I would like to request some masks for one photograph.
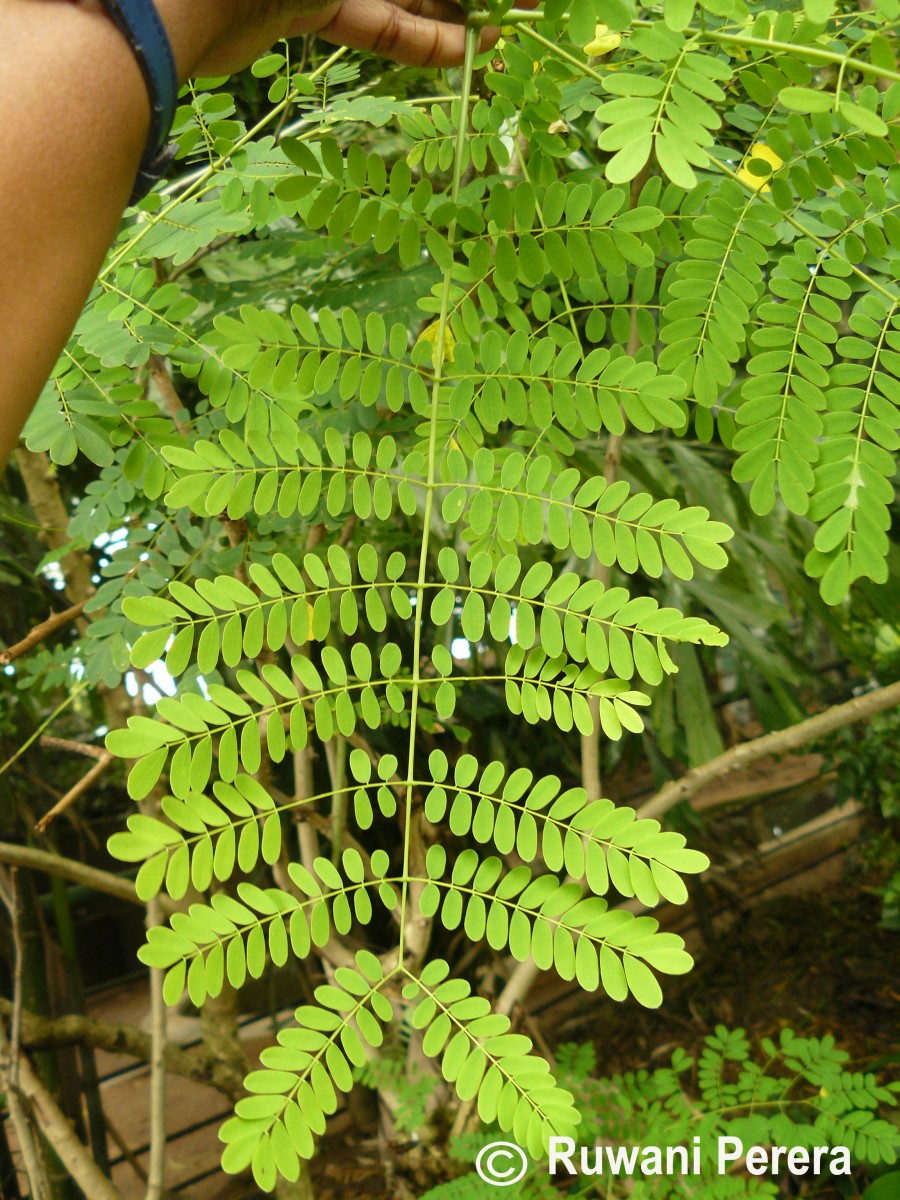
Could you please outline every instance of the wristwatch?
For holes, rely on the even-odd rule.
[[[147,87],[150,102],[151,118],[148,139],[129,204],[134,204],[146,196],[163,177],[176,153],[176,146],[167,142],[174,118],[179,88],[174,54],[164,25],[152,0],[100,0],[101,5],[128,42],[138,62]]]

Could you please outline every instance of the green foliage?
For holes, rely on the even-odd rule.
[[[718,1137],[739,1138],[744,1146],[847,1146],[853,1159],[855,1183],[862,1184],[864,1167],[896,1163],[900,1147],[896,1124],[878,1114],[897,1105],[898,1084],[882,1085],[873,1073],[850,1070],[847,1053],[837,1048],[833,1038],[801,1038],[789,1029],[782,1030],[777,1041],[765,1037],[755,1052],[743,1031],[718,1026],[697,1059],[677,1048],[668,1067],[596,1079],[594,1046],[563,1044],[556,1055],[560,1079],[576,1097],[583,1120],[575,1136],[578,1145],[606,1144],[615,1147],[688,1147],[692,1157],[697,1144],[700,1170],[695,1177],[691,1158],[689,1180],[677,1172],[655,1176],[604,1173],[600,1178],[603,1194],[611,1198],[635,1196],[643,1200],[668,1200],[683,1195],[686,1185],[702,1200],[733,1200],[782,1195],[776,1181],[742,1173],[718,1175]],[[431,1189],[421,1200],[483,1200],[485,1183],[473,1172]],[[497,1135],[488,1130],[451,1141],[451,1152],[459,1162],[469,1162]],[[545,1197],[546,1164],[537,1162],[518,1186],[529,1200]],[[598,1177],[569,1178],[571,1195],[596,1195]]]
[[[267,1048],[261,1055],[262,1067],[246,1077],[245,1086],[250,1095],[238,1101],[234,1115],[222,1127],[224,1170],[237,1173],[252,1165],[259,1186],[272,1191],[278,1176],[294,1181],[299,1177],[301,1159],[312,1157],[315,1136],[324,1132],[326,1116],[337,1111],[339,1093],[348,1093],[353,1085],[353,1066],[361,1067],[370,1051],[383,1043],[382,1023],[393,1019],[393,1006],[384,993],[391,976],[385,976],[377,958],[365,950],[356,955],[356,968],[337,968],[334,983],[316,988],[317,1005],[298,1008],[294,1025],[279,1032],[277,1046]]]
[[[426,1125],[430,1104],[434,1098],[435,1082],[433,1075],[408,1061],[408,1043],[400,1036],[390,1043],[386,1041],[377,1054],[355,1071],[354,1078],[365,1087],[377,1092],[388,1093],[396,1098],[392,1116],[396,1129],[401,1133],[416,1134]]]
[[[664,756],[682,739],[691,765],[721,747],[705,675],[734,661],[729,635],[767,681],[778,717],[797,713],[787,685],[800,673],[779,590],[827,622],[826,606],[887,579],[900,387],[897,9],[889,0],[857,13],[817,0],[776,13],[736,0],[670,0],[651,11],[622,0],[551,0],[539,13],[505,12],[503,43],[481,60],[474,51],[483,13],[471,15],[466,65],[411,97],[417,78],[398,72],[367,83],[342,49],[303,74],[277,51],[256,65],[258,113],[206,80],[185,96],[176,129],[186,173],[131,214],[28,429],[28,444],[65,466],[80,454],[98,467],[70,529],[83,546],[108,538],[88,637],[43,665],[56,680],[76,653],[87,682],[113,685],[131,668],[177,679],[177,693],[108,735],[110,750],[130,761],[129,796],[160,810],[132,815],[109,848],[138,869],[139,895],[201,898],[148,937],[142,960],[165,972],[169,1001],[186,988],[195,1003],[266,968],[350,937],[382,949],[358,954],[282,1035],[223,1131],[228,1171],[251,1165],[262,1189],[296,1175],[334,1105],[392,1020],[414,1033],[456,1097],[539,1153],[549,1136],[578,1124],[573,1094],[441,958],[450,931],[623,1000],[660,1004],[660,978],[690,967],[681,940],[617,902],[681,901],[706,860],[678,835],[542,770],[510,769],[493,750],[449,758],[492,704],[529,737],[542,725],[563,744],[641,734],[648,708]],[[329,787],[295,789],[290,767],[326,747]],[[331,852],[297,863],[293,821],[307,817]],[[764,627],[779,629],[781,653],[760,644]]]
[[[531,958],[542,971],[554,968],[565,979],[575,978],[587,990],[595,990],[600,982],[610,998],[624,1000],[630,993],[647,1007],[658,1007],[663,997],[650,966],[669,974],[682,974],[693,965],[679,936],[658,932],[658,923],[651,917],[634,918],[622,909],[609,911],[605,902],[595,896],[585,899],[583,890],[575,883],[562,883],[551,874],[534,877],[526,866],[504,872],[502,859],[493,856],[480,861],[475,851],[466,849],[455,859],[449,881],[445,877],[447,856],[442,846],[432,846],[427,855],[428,882],[422,892],[418,909],[429,918],[440,910],[440,922],[450,931],[462,926],[469,938],[476,941],[484,937],[494,950],[508,950],[518,962]]]
[[[900,713],[890,711],[878,715],[851,739],[847,730],[820,747],[828,767],[836,772],[840,799],[861,802],[877,819],[876,829],[864,848],[866,870],[885,878],[884,885],[873,889],[882,899],[881,925],[900,931]]]
[[[877,716],[861,730],[857,730],[851,739],[848,731],[841,731],[837,738],[822,747],[829,765],[838,772],[838,783],[842,799],[858,799],[888,822],[897,821],[900,815],[900,716],[892,710]]]

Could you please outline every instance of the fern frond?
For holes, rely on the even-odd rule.
[[[539,561],[521,576],[523,567],[517,555],[505,555],[494,571],[491,556],[484,552],[474,553],[468,568],[468,586],[460,580],[461,569],[454,553],[448,550],[439,556],[438,568],[447,585],[436,593],[431,603],[430,617],[437,627],[443,627],[459,604],[461,632],[472,643],[482,640],[488,626],[496,641],[512,640],[515,646],[527,652],[538,646],[548,659],[567,654],[576,662],[587,662],[598,672],[612,671],[618,678],[631,679],[635,674],[651,685],[660,682],[664,674],[675,669],[665,649],[665,640],[720,645],[726,640],[719,630],[700,618],[685,618],[675,609],[661,608],[652,597],[631,598],[624,588],[608,588],[595,578],[583,582],[575,572],[567,572],[554,578],[551,564]]]
[[[250,875],[260,862],[270,865],[278,860],[283,844],[282,815],[324,800],[353,799],[355,820],[361,830],[371,827],[375,805],[385,817],[395,816],[397,804],[393,791],[384,783],[396,773],[397,759],[387,755],[379,759],[377,779],[367,775],[364,783],[298,800],[290,799],[277,803],[257,779],[239,773],[230,784],[218,779],[212,783],[213,798],[192,791],[181,799],[166,795],[160,803],[165,820],[141,814],[131,814],[126,821],[128,832],[114,833],[109,842],[110,852],[123,862],[142,863],[134,884],[139,898],[149,900],[163,888],[174,901],[182,899],[190,885],[201,894],[211,887],[213,881],[226,882],[237,869]]]
[[[628,47],[637,52],[639,67],[605,77],[604,87],[619,98],[600,105],[596,115],[609,126],[599,136],[600,149],[616,152],[606,165],[606,177],[615,184],[631,180],[642,170],[652,153],[670,181],[685,189],[693,189],[698,182],[693,167],[704,167],[708,161],[707,149],[715,142],[711,131],[721,126],[721,115],[708,101],[721,102],[726,96],[719,83],[729,80],[733,71],[729,64],[693,48],[692,39],[658,21],[652,28],[638,30],[629,38]],[[644,73],[648,62],[663,64],[660,74]]]
[[[276,510],[280,516],[311,516],[322,505],[331,516],[340,516],[352,501],[364,519],[373,513],[383,521],[393,512],[395,490],[402,511],[416,512],[416,499],[410,483],[395,470],[396,445],[391,437],[381,439],[374,453],[370,437],[362,432],[354,437],[350,462],[344,442],[332,427],[327,427],[324,442],[325,455],[310,434],[293,426],[288,434],[273,440],[248,431],[247,446],[228,429],[220,429],[217,441],[199,440],[189,449],[174,445],[167,448],[164,456],[182,474],[166,494],[166,503],[173,508],[187,507],[205,517],[225,513],[234,521],[253,511],[258,517]]]
[[[846,299],[851,291],[840,263],[826,259],[811,242],[797,242],[790,257],[782,258],[773,274],[771,289],[779,299],[760,308],[769,324],[753,336],[755,353],[747,367],[752,378],[741,388],[742,402],[736,414],[737,423],[746,427],[734,438],[734,448],[741,453],[733,472],[737,481],[752,481],[751,505],[762,514],[772,510],[777,490],[792,513],[806,514],[814,482],[813,465],[818,457],[822,423],[820,413],[825,407],[832,355],[831,344],[838,339],[833,324],[819,313],[837,308],[831,299]],[[816,311],[813,298],[824,291],[826,298]]]
[[[517,332],[503,342],[489,330],[479,346],[480,360],[477,364],[471,347],[456,347],[452,366],[448,371],[448,384],[457,381],[447,401],[444,419],[456,424],[465,421],[471,412],[481,429],[494,434],[502,423],[540,430],[554,423],[577,437],[602,429],[621,434],[626,420],[644,432],[683,426],[684,416],[678,401],[684,397],[684,383],[676,376],[659,373],[655,363],[597,347],[585,356],[579,344],[570,341],[560,349],[552,337],[533,337]]]
[[[182,798],[163,796],[161,809],[166,821],[140,813],[127,817],[128,832],[114,833],[109,842],[110,853],[122,861],[142,863],[134,885],[140,898],[148,901],[164,887],[169,896],[180,901],[191,884],[200,894],[208,890],[214,878],[222,883],[231,877],[236,864],[242,872],[251,873],[261,860],[269,865],[278,859],[282,846],[282,828],[279,808],[261,783],[248,775],[238,774],[231,783],[216,781],[212,787],[216,801],[201,793],[189,792]]]
[[[208,684],[207,697],[185,692],[177,699],[165,697],[156,704],[161,721],[132,716],[126,728],[109,734],[109,746],[122,757],[139,759],[129,773],[128,790],[134,799],[144,798],[167,767],[172,791],[178,798],[204,790],[212,774],[215,736],[218,776],[229,783],[241,768],[250,776],[260,769],[264,744],[269,758],[280,763],[289,749],[300,750],[306,746],[311,726],[324,742],[338,731],[345,736],[352,734],[361,718],[373,729],[382,724],[382,710],[374,689],[383,687],[388,704],[397,712],[404,710],[404,691],[394,678],[403,660],[398,646],[388,642],[379,658],[386,671],[382,678],[377,675],[370,651],[360,642],[351,664],[362,673],[351,680],[343,657],[332,647],[323,647],[322,674],[309,658],[299,654],[291,657],[292,677],[274,663],[263,664],[259,675],[243,669],[235,673],[240,692],[219,684]]]
[[[856,579],[866,576],[879,583],[887,579],[888,532],[892,520],[888,509],[894,498],[895,453],[900,445],[900,296],[892,305],[872,294],[862,297],[847,320],[853,335],[839,339],[836,348],[843,361],[832,368],[828,412],[823,419],[823,441],[814,477],[814,491],[808,515],[820,525],[804,565],[810,575],[821,580],[820,589],[828,603],[842,599]]]
[[[128,597],[123,604],[123,614],[138,626],[154,630],[139,639],[131,652],[135,666],[146,666],[164,656],[168,672],[178,676],[194,658],[201,672],[210,673],[221,659],[227,666],[236,666],[243,658],[255,659],[264,647],[279,652],[289,640],[297,647],[327,640],[336,614],[341,631],[348,637],[359,632],[361,606],[366,624],[379,633],[386,628],[388,612],[405,621],[411,616],[410,585],[402,580],[407,560],[397,551],[389,556],[383,568],[372,545],[361,545],[353,562],[342,546],[330,546],[326,561],[308,553],[299,565],[280,552],[271,557],[271,568],[252,562],[247,570],[252,588],[231,576],[217,576],[214,580],[198,579],[192,587],[177,581],[168,585],[169,597]],[[361,642],[351,648],[352,667],[362,679],[372,677],[371,653]],[[390,659],[396,655],[396,647],[385,652]]]
[[[468,478],[470,468],[464,455],[453,450],[446,456],[447,492],[442,502],[442,515],[447,522],[466,519],[475,543],[473,554],[481,551],[480,541],[490,532],[505,542],[539,545],[546,537],[557,550],[571,549],[580,559],[589,559],[594,553],[605,566],[617,565],[630,574],[640,569],[656,579],[665,567],[681,579],[693,577],[692,558],[706,567],[721,568],[728,560],[720,544],[730,538],[730,530],[701,507],[682,508],[672,497],[657,501],[647,493],[633,492],[625,480],[610,485],[598,474],[584,481],[574,467],[555,473],[550,456],[510,450],[502,456],[483,447],[476,452],[470,465],[474,480]]]
[[[751,318],[764,291],[763,272],[771,248],[776,242],[777,211],[761,203],[753,192],[747,193],[731,180],[722,180],[706,201],[703,214],[691,220],[691,237],[684,244],[684,256],[674,267],[667,292],[670,297],[664,308],[659,338],[666,344],[659,357],[660,369],[677,371],[699,403],[711,407],[734,380],[737,364],[744,357]]]

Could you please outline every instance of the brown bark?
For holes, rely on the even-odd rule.
[[[149,365],[151,378],[156,386],[177,431],[182,436],[187,436],[188,429],[181,420],[181,413],[185,411],[185,407],[174,385],[167,369],[165,360],[160,355],[151,355]]]
[[[40,747],[91,757],[95,759],[101,759],[107,753],[102,747],[64,738],[59,738],[44,734],[40,739]]]
[[[60,549],[69,542],[68,529],[69,517],[59,491],[54,468],[45,453],[36,453],[20,448],[17,452],[17,460],[31,507],[41,531],[39,538],[49,549]],[[91,577],[91,563],[88,555],[83,550],[71,550],[60,557],[60,567],[65,580],[65,592],[73,606],[86,602],[96,592]]]
[[[151,1005],[150,1095],[149,1114],[150,1140],[147,1169],[148,1173],[145,1200],[163,1200],[165,1188],[167,1133],[167,1074],[166,1063],[167,1035],[167,1011],[163,993],[165,971],[151,967],[149,975]],[[149,902],[147,908],[147,929],[151,930],[164,922],[158,896]],[[146,811],[147,805],[141,807]]]

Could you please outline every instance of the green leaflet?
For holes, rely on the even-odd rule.
[[[224,1123],[219,1134],[225,1145],[222,1168],[230,1173],[239,1173],[251,1165],[259,1186],[271,1189],[277,1173],[289,1179],[299,1175],[299,1159],[312,1157],[315,1137],[324,1132],[326,1117],[336,1111],[339,1092],[349,1092],[353,1084],[353,1067],[361,1067],[371,1049],[379,1047],[383,1039],[381,1023],[392,1020],[393,1009],[383,990],[394,973],[384,974],[377,958],[365,950],[357,954],[355,968],[338,968],[335,984],[316,988],[317,1006],[303,1006],[295,1012],[295,1024],[279,1032],[276,1045],[261,1052],[262,1067],[248,1076],[244,1084],[251,1094],[237,1103],[234,1116]]]
[[[658,932],[658,923],[650,917],[637,917],[622,909],[609,910],[591,880],[588,891],[573,883],[561,883],[554,875],[534,875],[524,866],[504,873],[502,861],[494,856],[480,861],[473,850],[465,850],[456,861],[449,879],[444,876],[445,858],[440,847],[431,847],[427,864],[431,882],[423,891],[420,904],[423,915],[437,916],[450,931],[462,927],[473,941],[485,937],[494,950],[508,951],[521,963],[531,957],[541,970],[555,969],[566,979],[576,979],[585,990],[594,990],[601,984],[612,998],[621,1000],[630,993],[648,1008],[660,1005],[663,996],[650,967],[669,974],[683,974],[693,965],[680,936]],[[630,870],[621,851],[613,848],[608,855],[612,880],[622,880],[627,891]],[[650,878],[650,870],[636,859],[630,869],[632,878],[639,867]]]
[[[380,898],[391,891],[382,874],[368,880],[361,879],[361,862],[353,849],[344,852],[341,872],[326,859],[316,859],[314,873],[293,862],[287,870],[293,890],[289,892],[274,887],[262,888],[248,882],[238,883],[236,898],[222,892],[215,893],[208,904],[192,904],[187,912],[175,912],[168,926],[153,927],[138,955],[145,965],[165,971],[166,1002],[176,1004],[186,984],[192,1003],[201,1006],[206,996],[217,997],[226,978],[233,987],[240,987],[247,978],[260,978],[269,959],[282,966],[290,952],[300,959],[327,942],[332,933],[346,934],[355,920],[367,924],[372,918],[373,909],[370,891]],[[170,865],[178,859],[178,850],[170,860]]]
[[[503,1131],[511,1131],[518,1144],[527,1146],[529,1153],[538,1157],[547,1147],[549,1138],[563,1130],[575,1130],[579,1120],[571,1093],[558,1086],[544,1058],[531,1053],[532,1045],[529,1037],[509,1033],[510,1019],[491,1014],[489,1001],[472,994],[466,981],[445,978],[450,967],[440,960],[433,960],[418,977],[406,971],[409,980],[403,996],[418,1001],[410,1012],[412,1027],[425,1030],[422,1046],[427,1056],[439,1059],[442,1076],[453,1085],[461,1101],[477,1099],[479,1116],[487,1125],[496,1122]]]
[[[496,760],[482,769],[471,754],[458,758],[451,781],[445,755],[435,750],[429,762],[434,781],[425,798],[425,818],[437,825],[447,824],[458,837],[469,832],[478,844],[493,844],[502,855],[514,851],[527,863],[538,859],[549,871],[562,871],[576,880],[586,879],[590,891],[598,896],[607,894],[611,872],[615,888],[625,896],[637,895],[642,902],[654,906],[662,895],[673,902],[684,902],[687,893],[679,874],[703,871],[709,865],[705,856],[688,848],[682,835],[662,830],[656,821],[636,820],[634,810],[603,800],[589,802],[583,788],[564,789],[556,775],[535,780],[530,771],[520,768],[507,777],[504,765]]]
[[[132,655],[135,665],[146,666],[164,655],[172,675],[186,669],[196,640],[196,663],[202,672],[212,671],[221,659],[229,667],[257,657],[264,646],[277,653],[289,640],[297,646],[326,641],[334,624],[348,637],[358,633],[362,616],[379,632],[390,614],[409,620],[414,579],[406,577],[406,559],[396,551],[385,565],[362,551],[356,564],[342,547],[330,547],[327,563],[312,553],[304,557],[302,571],[283,554],[275,554],[271,569],[254,562],[248,570],[255,592],[229,576],[197,581],[195,592],[179,583],[169,590],[181,603],[155,597],[125,598],[122,612],[137,625],[160,627],[138,639]],[[436,627],[444,626],[461,604],[459,626],[467,640],[478,643],[489,627],[493,636],[530,650],[539,632],[541,645],[553,658],[565,652],[574,660],[628,679],[636,672],[648,684],[657,684],[673,666],[663,643],[684,641],[723,645],[723,635],[707,622],[661,607],[650,598],[632,600],[625,588],[607,589],[596,580],[582,581],[572,572],[551,583],[549,575],[536,590],[527,575],[518,589],[519,562],[515,555],[504,556],[494,573],[486,553],[475,556],[467,584],[460,576],[460,565],[439,567],[448,586],[430,585],[430,617]],[[620,508],[614,539],[622,559],[641,543],[652,567],[662,571],[662,557],[647,528],[659,533],[664,553],[671,558],[678,538],[710,567],[726,561],[717,539],[726,536],[726,526],[708,521],[705,509],[681,510],[674,504],[651,505],[650,497],[639,493],[620,503],[604,493],[598,508]],[[275,664],[268,664],[262,674],[283,699],[297,700],[297,686]],[[353,674],[367,682],[373,678],[372,654],[363,642],[355,642],[350,650]],[[342,659],[331,646],[321,650],[327,679],[346,687],[349,675]],[[388,679],[397,674],[401,660],[395,643],[387,643],[381,651],[380,671]],[[677,566],[688,560],[681,550]]]

